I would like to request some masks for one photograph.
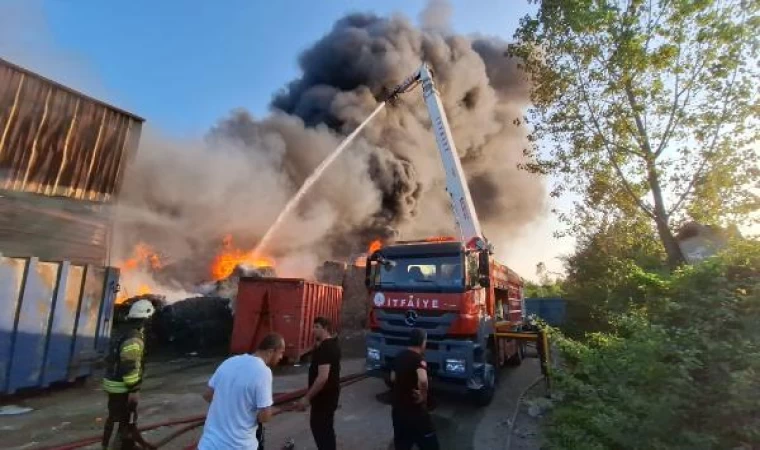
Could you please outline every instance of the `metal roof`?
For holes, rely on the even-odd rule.
[[[145,122],[145,119],[127,111],[71,88],[32,71],[16,64],[12,63],[6,59],[0,58],[0,65],[4,65],[30,76],[37,78],[58,88],[80,97],[91,101],[128,116],[140,122]]]

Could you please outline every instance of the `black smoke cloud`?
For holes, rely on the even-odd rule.
[[[484,222],[506,230],[513,230],[531,221],[542,210],[544,193],[540,180],[517,170],[526,131],[513,123],[528,100],[528,86],[513,60],[505,57],[506,42],[483,38],[470,39],[446,33],[444,22],[448,14],[441,2],[431,2],[441,8],[428,8],[422,15],[424,21],[432,25],[417,29],[403,18],[385,18],[367,14],[354,14],[339,20],[330,32],[298,58],[303,76],[292,82],[272,100],[272,108],[299,117],[310,127],[322,123],[346,133],[364,116],[355,113],[369,111],[390,88],[409,75],[425,60],[432,65],[479,214]],[[376,131],[366,138],[376,147],[387,149],[399,164],[386,166],[387,170],[375,172],[371,178],[384,198],[383,215],[394,229],[413,218],[424,192],[440,188],[441,175],[427,114],[418,91],[406,95],[404,105],[391,111],[372,128]],[[412,177],[406,168],[410,162],[414,168],[425,167]],[[439,216],[429,217],[434,222],[448,222]]]
[[[122,252],[139,240],[152,240],[178,261],[207,265],[209,255],[208,243],[219,242],[223,233],[231,233],[241,246],[253,246],[312,169],[338,145],[339,141],[375,109],[387,92],[427,61],[432,67],[486,235],[498,246],[507,246],[517,231],[534,220],[544,209],[545,190],[541,180],[516,168],[522,161],[527,130],[514,124],[528,100],[526,83],[513,61],[504,56],[505,43],[490,39],[450,34],[441,17],[429,8],[422,15],[426,25],[419,29],[403,17],[380,17],[370,14],[352,14],[337,21],[331,30],[298,58],[302,75],[285,86],[271,101],[272,115],[260,120],[239,109],[220,121],[201,143],[177,143],[151,137],[143,139],[142,148],[129,176],[118,223]],[[325,174],[276,236],[270,250],[278,260],[281,273],[304,276],[323,259],[344,257],[363,249],[371,238],[399,236],[406,238],[454,232],[440,163],[420,90],[405,94],[397,105],[385,109]]]

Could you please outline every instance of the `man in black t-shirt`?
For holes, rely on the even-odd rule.
[[[426,332],[421,329],[413,329],[411,333],[409,347],[397,355],[391,375],[391,380],[393,384],[392,393],[392,420],[394,432],[394,446],[396,450],[409,450],[416,444],[420,450],[439,450],[439,444],[431,418],[427,408],[428,386],[427,368],[423,355],[426,344]]]
[[[341,353],[337,338],[334,334],[332,324],[328,318],[318,317],[314,321],[313,330],[316,342],[312,355],[308,378],[309,388],[307,393],[299,402],[300,409],[304,410],[311,404],[310,425],[315,442],[319,450],[336,450],[336,438],[334,430],[334,417],[338,404],[340,389],[340,365]]]

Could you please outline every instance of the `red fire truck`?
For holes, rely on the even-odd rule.
[[[500,333],[520,331],[525,320],[521,278],[516,273],[493,259],[493,249],[483,235],[455,147],[443,108],[428,66],[424,63],[419,71],[402,83],[391,95],[391,99],[421,84],[446,175],[446,185],[460,237],[426,239],[418,241],[397,242],[383,247],[367,257],[366,281],[372,306],[370,314],[366,361],[368,375],[387,378],[395,356],[406,347],[411,328],[421,328],[427,330],[428,340],[425,357],[433,387],[471,393],[480,405],[488,404],[493,397],[501,368],[507,363],[520,364],[523,356],[522,345],[516,340],[496,336]]]

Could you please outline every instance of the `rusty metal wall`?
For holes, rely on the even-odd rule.
[[[120,191],[125,164],[136,152],[143,119],[86,96],[10,63],[0,59],[0,189],[106,202]]]
[[[0,394],[12,394],[21,389],[46,387],[53,383],[73,380],[92,375],[94,362],[103,356],[110,336],[112,311],[119,274],[118,269],[93,266],[74,265],[67,261],[42,261],[37,258],[10,258],[0,256],[0,306],[4,313],[0,315]]]
[[[6,192],[0,196],[0,254],[16,257],[37,257],[50,260],[59,260],[66,259],[79,264],[105,265],[108,260],[110,221],[110,211],[111,205],[93,202],[88,202],[62,197],[50,197],[25,193]]]
[[[331,320],[337,330],[341,328],[341,311],[343,295],[343,287],[299,279],[242,277],[239,282],[230,348],[231,353],[244,353],[254,351],[262,339],[270,332],[276,332],[282,335],[286,342],[285,359],[290,363],[296,362],[313,348],[314,343],[313,320],[320,315]]]

